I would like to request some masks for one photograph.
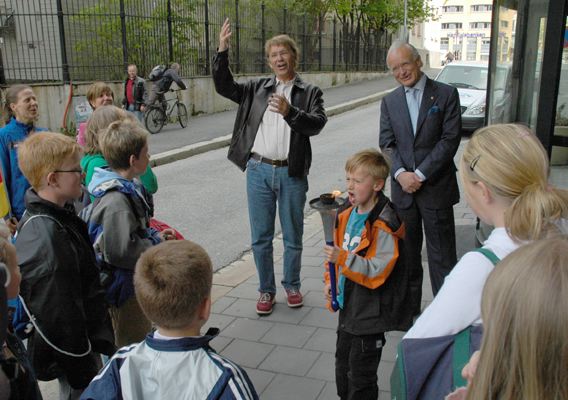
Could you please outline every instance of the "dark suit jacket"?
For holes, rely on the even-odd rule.
[[[381,105],[379,146],[391,158],[392,190],[391,199],[396,206],[403,209],[411,206],[413,198],[418,203],[432,209],[440,209],[450,207],[459,201],[459,193],[456,176],[456,167],[453,160],[461,139],[461,113],[458,93],[456,88],[427,78],[417,122],[417,133],[414,137],[403,85],[396,89],[384,98]],[[427,177],[419,190],[413,194],[406,193],[394,178],[394,173],[401,168],[410,171],[418,169]]]

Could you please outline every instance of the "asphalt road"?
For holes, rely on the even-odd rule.
[[[229,264],[250,248],[250,237],[245,185],[245,174],[226,158],[227,148],[223,148],[169,164],[153,168],[159,180],[159,189],[155,197],[156,217],[179,229],[187,238],[200,244],[209,252],[216,270]],[[313,162],[310,170],[308,200],[334,189],[345,190],[344,161],[353,153],[364,148],[378,146],[378,128],[379,110],[378,103],[330,118],[322,133],[312,139]]]

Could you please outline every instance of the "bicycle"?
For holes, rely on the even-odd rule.
[[[186,106],[180,101],[180,90],[169,89],[170,92],[176,92],[176,97],[171,99],[159,98],[155,101],[159,104],[155,103],[147,108],[144,118],[145,126],[148,131],[153,134],[159,133],[165,124],[177,120],[182,128],[188,127],[188,114]],[[167,106],[163,106],[164,102]]]

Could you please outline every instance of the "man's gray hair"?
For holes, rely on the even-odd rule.
[[[421,57],[417,49],[412,45],[404,41],[400,40],[395,40],[391,45],[388,51],[387,56],[391,54],[391,52],[395,51],[401,48],[405,47],[411,51],[413,57],[413,61],[419,60],[417,59]]]

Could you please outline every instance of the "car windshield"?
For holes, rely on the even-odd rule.
[[[488,70],[486,66],[447,65],[449,66],[445,67],[437,78],[438,81],[449,84],[458,88],[474,89],[481,90],[486,90],[488,74]]]

